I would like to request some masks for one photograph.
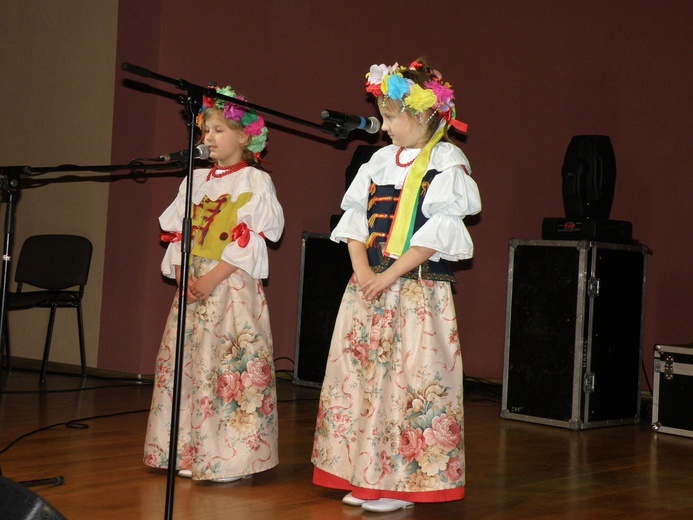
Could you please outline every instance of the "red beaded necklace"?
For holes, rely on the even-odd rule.
[[[242,169],[248,166],[247,161],[243,160],[229,167],[219,167],[215,165],[209,172],[207,178],[208,182],[212,178],[221,178],[225,176],[229,175]]]
[[[396,164],[398,167],[405,168],[413,164],[414,160],[415,161],[419,154],[418,154],[412,159],[409,162],[403,163],[400,160],[401,153],[405,150],[405,147],[400,147],[396,154],[395,158]]]

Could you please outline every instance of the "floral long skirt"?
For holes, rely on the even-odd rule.
[[[248,475],[272,468],[278,464],[277,442],[278,422],[276,407],[276,386],[269,315],[261,282],[239,269],[217,287],[207,300],[187,305],[179,425],[177,469],[191,469],[194,479],[205,480]],[[177,296],[171,308],[156,361],[155,382],[145,441],[144,459],[145,465],[166,469],[169,464],[170,429],[179,304]],[[192,268],[196,278],[209,271],[217,262],[194,257]]]
[[[414,502],[440,502],[464,498],[465,472],[464,445],[463,372],[455,310],[450,283],[401,278],[375,302],[364,301],[352,276],[344,294],[332,339],[320,401],[312,457],[315,466],[313,482],[322,486],[352,491],[355,496],[362,499],[397,498]]]

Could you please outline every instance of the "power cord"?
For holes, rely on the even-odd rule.
[[[87,421],[97,419],[114,417],[138,413],[149,412],[149,408],[146,409],[129,411],[100,415],[77,419],[65,422],[57,423],[51,425],[36,429],[20,436],[13,440],[4,448],[0,452],[1,455],[8,451],[11,447],[21,440],[37,433],[58,427],[64,426],[68,428],[81,429],[88,429],[89,425],[83,423]]]

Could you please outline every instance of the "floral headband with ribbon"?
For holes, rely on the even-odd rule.
[[[439,113],[446,122],[461,132],[466,133],[468,125],[455,119],[456,115],[454,100],[454,92],[450,84],[442,81],[442,73],[430,68],[430,79],[424,82],[423,87],[412,80],[404,77],[403,72],[410,70],[420,70],[427,67],[421,62],[415,61],[407,67],[401,66],[397,63],[391,66],[373,64],[366,75],[367,81],[365,90],[376,98],[382,97],[401,101],[403,110],[410,109],[419,113],[429,109]]]
[[[211,98],[203,96],[201,109],[197,117],[197,127],[204,131],[202,127],[202,120],[204,112],[210,108],[218,108],[222,110],[225,118],[239,123],[242,127],[244,132],[252,138],[247,148],[256,155],[265,150],[268,131],[263,118],[253,110],[226,100]],[[247,101],[243,96],[237,96],[235,92],[229,85],[225,87],[214,87],[218,94],[230,97],[236,98],[242,101]]]

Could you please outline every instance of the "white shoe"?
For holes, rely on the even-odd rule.
[[[357,498],[353,496],[351,492],[349,493],[343,497],[342,502],[347,505],[354,506],[360,506],[366,502],[366,500],[360,499]]]
[[[184,478],[192,478],[192,471],[188,469],[183,469],[178,471],[178,476]]]
[[[361,506],[363,510],[374,512],[389,512],[399,510],[399,509],[412,507],[414,504],[410,502],[396,499],[380,498],[382,499],[366,501]]]
[[[213,479],[209,479],[213,482],[221,483],[225,483],[232,482],[244,479],[248,479],[252,478],[252,473],[251,475],[247,475],[236,477],[224,477]]]

